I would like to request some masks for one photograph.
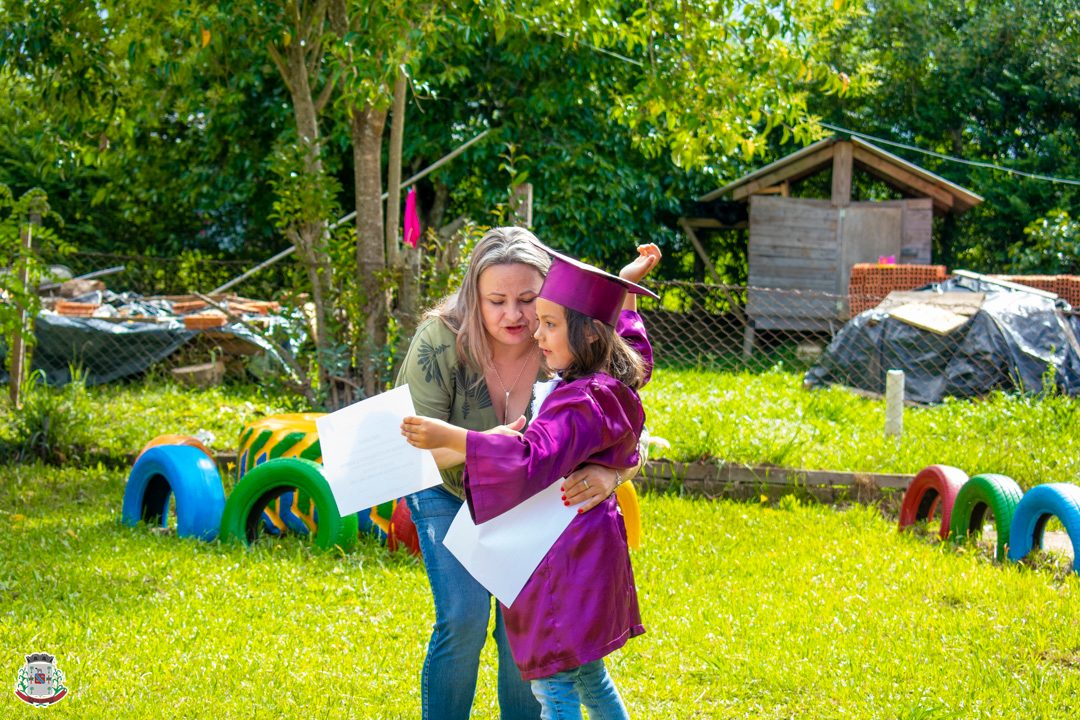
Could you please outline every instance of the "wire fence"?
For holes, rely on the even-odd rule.
[[[1080,280],[1073,278],[1015,278],[1035,287],[1027,290],[969,279],[962,292],[920,293],[909,290],[929,282],[955,284],[940,266],[856,267],[847,294],[685,282],[650,282],[662,299],[639,301],[659,365],[729,372],[759,372],[777,367],[803,374],[808,386],[844,385],[869,393],[883,393],[888,369],[905,371],[909,400],[933,403],[948,396],[973,397],[998,389],[1041,392],[1048,381],[1067,394],[1080,394],[1080,322],[1068,303],[1050,297],[1053,290],[1080,305]],[[50,385],[67,383],[75,369],[90,385],[164,374],[201,383],[219,381],[229,374],[267,381],[287,371],[277,349],[297,350],[308,332],[302,311],[284,305],[232,295],[214,296],[209,307],[203,296],[112,293],[101,283],[78,296],[51,299],[37,320],[33,367],[41,369]],[[155,263],[143,258],[100,255],[86,261],[77,271],[119,263],[138,271],[115,276],[108,284],[145,290],[213,285],[235,276],[240,266],[197,257]],[[243,287],[277,295],[280,287],[298,287],[292,270],[276,270]],[[243,318],[227,321],[221,309]]]

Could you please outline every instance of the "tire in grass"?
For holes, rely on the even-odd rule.
[[[130,473],[125,487],[122,510],[122,523],[133,526],[142,521],[168,527],[170,503],[175,507],[177,535],[181,537],[195,537],[205,540],[212,540],[217,537],[226,501],[219,470],[207,454],[195,447],[183,445],[159,445],[145,450],[136,461]]]
[[[641,549],[641,529],[640,506],[635,488],[632,482],[628,481],[619,485],[616,491],[616,497],[622,514],[627,535],[628,546],[632,549],[637,550]]]
[[[247,471],[233,490],[226,503],[221,520],[221,536],[223,540],[237,539],[249,544],[257,538],[263,525],[263,516],[266,506],[286,493],[298,492],[310,498],[318,515],[317,527],[312,535],[314,545],[324,549],[338,547],[346,551],[352,549],[357,541],[358,529],[356,515],[341,516],[329,486],[324,477],[322,466],[309,460],[290,457],[268,460]]]
[[[1033,487],[1021,498],[1013,516],[1010,534],[1011,542],[1008,551],[1008,559],[1018,561],[1024,558],[1035,548],[1042,548],[1046,524],[1051,517],[1057,517],[1064,527],[1072,543],[1074,572],[1080,574],[1080,486],[1067,483],[1050,483]]]
[[[237,481],[259,464],[280,457],[297,457],[321,463],[321,451],[315,421],[325,413],[292,413],[267,416],[246,425],[241,431],[237,456]]]
[[[403,499],[399,499],[395,503],[390,526],[391,531],[387,537],[387,546],[392,552],[402,546],[415,556],[421,555],[419,544],[418,532],[412,520],[408,505]]]
[[[993,514],[997,537],[995,557],[999,561],[1004,561],[1010,541],[1010,530],[1015,510],[1023,495],[1023,491],[1013,479],[1004,475],[987,473],[971,477],[957,493],[951,513],[950,534],[955,542],[962,542],[971,535],[981,535],[987,510]]]
[[[943,540],[948,537],[954,502],[959,491],[968,480],[967,474],[957,468],[945,465],[931,465],[919,471],[907,488],[901,506],[899,524],[901,530],[919,521],[928,520],[935,516],[935,511],[940,514],[940,526],[939,535]]]
[[[199,440],[193,436],[174,434],[163,434],[154,438],[144,445],[135,461],[150,448],[165,445],[181,445],[194,447],[200,450],[213,460],[213,456],[209,449]]]

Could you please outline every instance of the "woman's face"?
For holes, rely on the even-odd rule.
[[[492,342],[510,345],[530,342],[537,324],[535,301],[543,281],[541,274],[531,266],[519,263],[510,263],[490,266],[479,275],[478,282],[479,301],[483,324]]]

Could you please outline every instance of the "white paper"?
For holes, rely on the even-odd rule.
[[[410,446],[400,432],[400,424],[407,415],[416,415],[407,384],[316,419],[325,475],[342,516],[369,508],[439,484],[442,480],[431,452]]]
[[[452,523],[443,541],[444,545],[480,584],[507,606],[511,605],[546,554],[577,514],[577,506],[568,507],[562,502],[561,479],[512,509],[484,523],[478,525],[473,522],[467,505],[463,504]]]

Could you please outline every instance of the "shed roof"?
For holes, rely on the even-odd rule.
[[[964,188],[859,138],[844,138],[833,136],[819,141],[765,166],[699,198],[699,202],[709,202],[730,194],[733,200],[746,201],[750,195],[783,182],[791,182],[816,173],[827,167],[831,167],[837,143],[849,141],[852,145],[851,159],[855,165],[879,178],[908,197],[928,197],[932,199],[935,212],[942,214],[950,212],[961,214],[983,201],[982,197]]]

